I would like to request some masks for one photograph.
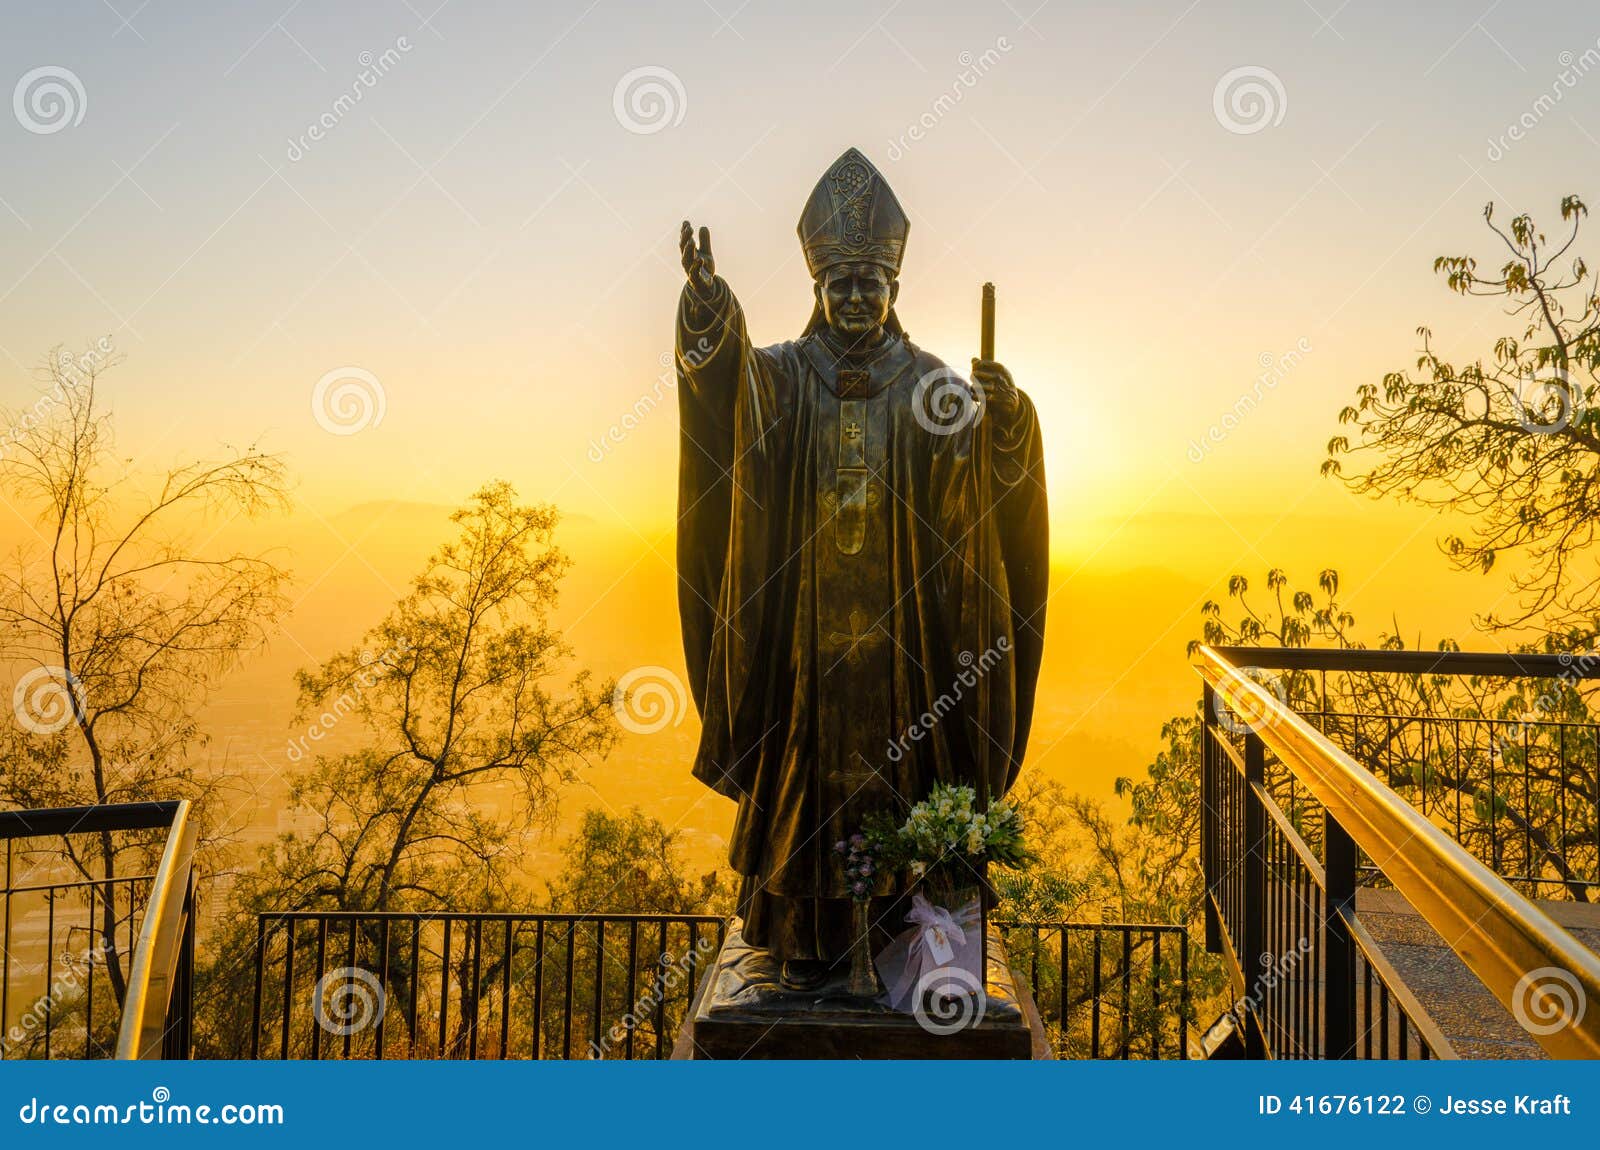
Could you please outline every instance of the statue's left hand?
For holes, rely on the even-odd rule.
[[[983,391],[995,414],[1008,418],[1017,409],[1019,393],[1008,369],[996,361],[979,359],[975,357],[972,361],[972,379]]]

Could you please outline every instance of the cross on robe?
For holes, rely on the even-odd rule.
[[[868,620],[860,610],[853,610],[850,615],[850,633],[830,632],[828,642],[831,647],[844,649],[842,657],[852,665],[858,665],[870,649],[874,648],[887,637],[875,622],[868,626]]]
[[[827,778],[830,782],[839,783],[855,788],[861,787],[883,778],[881,773],[857,752],[851,756],[851,761],[827,772]]]

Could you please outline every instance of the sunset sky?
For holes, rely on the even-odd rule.
[[[1223,595],[1228,575],[1284,566],[1303,584],[1335,565],[1363,627],[1494,649],[1469,623],[1505,591],[1504,577],[1453,574],[1437,552],[1441,521],[1419,510],[1360,501],[1317,474],[1324,447],[1355,387],[1412,361],[1424,322],[1453,359],[1482,356],[1509,325],[1494,303],[1452,297],[1430,269],[1439,253],[1497,258],[1480,211],[1531,212],[1555,230],[1564,193],[1600,194],[1600,20],[1592,5],[1301,3],[739,3],[243,3],[210,7],[116,0],[6,5],[0,76],[14,100],[0,120],[0,404],[31,404],[42,357],[109,334],[125,360],[105,381],[124,454],[151,468],[249,441],[286,455],[298,485],[288,517],[236,531],[289,548],[297,607],[269,652],[236,672],[209,713],[228,751],[270,790],[286,765],[292,670],[324,658],[376,620],[446,529],[443,514],[492,477],[566,513],[561,538],[577,560],[561,609],[580,658],[607,675],[657,664],[681,674],[672,567],[678,416],[665,364],[680,285],[676,232],[682,218],[711,227],[718,269],[740,296],[757,342],[797,336],[812,304],[794,222],[828,161],[853,144],[880,166],[913,219],[897,312],[917,342],[958,366],[976,352],[979,284],[999,285],[998,354],[1036,403],[1045,435],[1055,576],[1033,766],[1098,796],[1154,753],[1159,720],[1192,706],[1199,684],[1183,659],[1203,598]],[[693,714],[655,736],[631,736],[568,805],[644,803],[713,855],[732,810],[688,779]],[[352,383],[361,402],[345,409],[328,398]],[[9,512],[8,544],[27,531]]]

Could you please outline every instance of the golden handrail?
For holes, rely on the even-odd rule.
[[[191,821],[191,803],[184,801],[177,804],[159,865],[155,874],[132,961],[114,1057],[120,1060],[162,1057],[169,1002],[183,956],[183,940],[190,910],[191,879],[196,830]]]
[[[1200,675],[1228,701],[1240,700],[1256,735],[1340,825],[1491,993],[1522,1021],[1542,986],[1558,982],[1577,995],[1566,1024],[1547,1033],[1545,1025],[1525,1028],[1553,1058],[1600,1058],[1600,958],[1466,851],[1463,847],[1288,707],[1212,649],[1202,645],[1195,660]]]

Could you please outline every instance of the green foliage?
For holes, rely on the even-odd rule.
[[[1062,783],[1027,773],[1008,796],[1020,814],[1035,861],[1024,870],[1003,870],[990,877],[1000,897],[1003,916],[1016,921],[1048,922],[1089,917],[1104,889],[1098,871],[1090,858],[1080,824],[1073,814],[1073,798]]]
[[[1237,573],[1229,578],[1228,597],[1237,601],[1240,616],[1236,624],[1224,620],[1222,603],[1208,599],[1202,605],[1202,639],[1189,641],[1188,650],[1191,655],[1202,642],[1210,646],[1231,645],[1302,647],[1317,643],[1342,647],[1356,645],[1347,637],[1355,618],[1338,603],[1339,573],[1331,568],[1320,571],[1316,584],[1322,598],[1308,590],[1291,588],[1287,574],[1277,567],[1268,570],[1266,580],[1269,602],[1264,608],[1249,600],[1249,579]],[[1398,641],[1383,635],[1381,645],[1388,648]]]
[[[731,878],[716,870],[691,877],[682,858],[681,834],[635,807],[617,816],[598,810],[586,811],[579,829],[562,845],[563,868],[548,885],[548,909],[563,913],[647,913],[694,914],[731,912],[734,894]]]
[[[269,892],[283,908],[374,909],[491,909],[511,905],[522,850],[532,830],[553,825],[558,788],[582,765],[606,754],[616,738],[609,688],[593,686],[586,672],[576,672],[561,695],[547,686],[571,652],[547,618],[568,559],[553,545],[554,508],[520,505],[508,483],[487,485],[451,517],[461,533],[432,556],[408,593],[365,637],[363,643],[298,676],[302,719],[314,718],[313,729],[357,721],[369,741],[354,752],[322,756],[292,779],[291,804],[314,828],[281,835],[245,896]]]
[[[321,755],[291,778],[290,810],[301,825],[264,848],[257,868],[237,877],[231,907],[203,948],[197,983],[202,1050],[235,1057],[246,1048],[257,914],[285,910],[521,910],[530,902],[521,885],[524,849],[534,833],[554,825],[558,790],[582,765],[606,755],[616,738],[609,685],[595,686],[581,669],[560,689],[548,685],[570,659],[570,650],[547,619],[568,561],[552,542],[557,513],[550,507],[521,505],[508,483],[488,484],[451,517],[460,534],[433,554],[405,597],[354,647],[299,675],[301,718],[319,732],[350,723],[365,742],[347,753]],[[402,956],[390,955],[389,970],[403,992],[408,976]],[[478,995],[467,972],[458,972],[465,996]]]

